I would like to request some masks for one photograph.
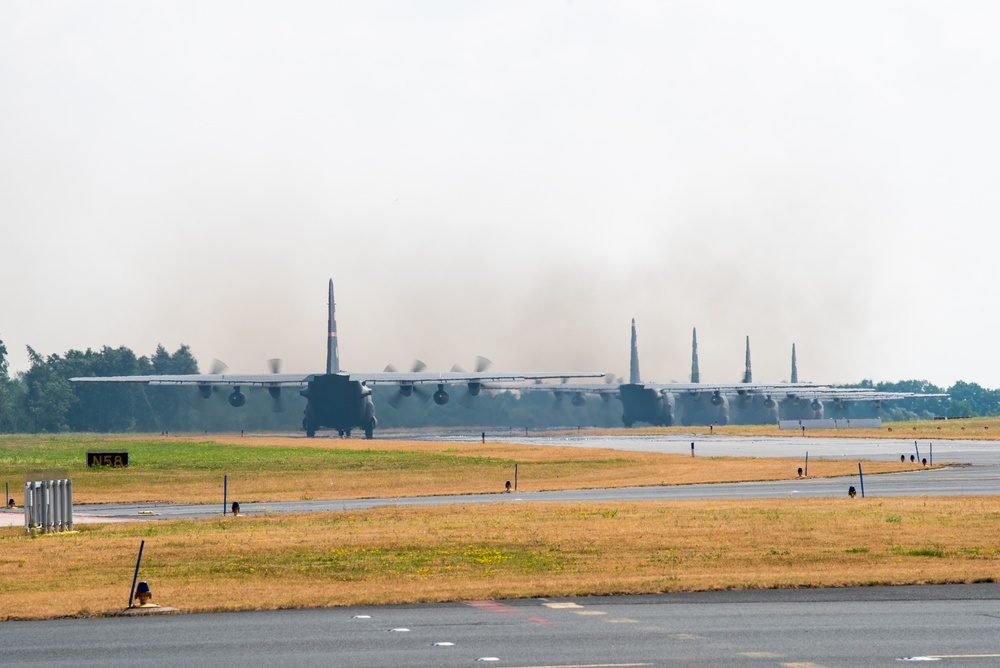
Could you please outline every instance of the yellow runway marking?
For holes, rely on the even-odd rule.
[[[549,608],[554,609],[562,609],[581,608],[584,606],[570,602],[565,603],[543,603],[542,605]]]
[[[605,620],[609,623],[638,623],[638,621],[633,619],[627,618],[618,618],[612,619]]]
[[[677,634],[669,634],[672,638],[683,640],[707,640],[707,637],[691,634],[679,633]]]
[[[605,615],[608,613],[601,611],[592,611],[589,610],[585,611],[575,611],[574,614],[586,616]]]
[[[779,658],[779,655],[774,653],[761,651],[759,652],[741,652],[740,655],[750,658]]]

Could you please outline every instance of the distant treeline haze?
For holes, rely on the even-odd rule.
[[[68,382],[70,377],[199,373],[199,364],[185,345],[171,354],[160,345],[152,356],[138,356],[126,347],[82,351],[72,350],[63,355],[42,356],[29,347],[30,370],[9,377],[6,348],[0,339],[0,433],[78,432],[169,432],[301,430],[305,401],[295,389],[285,390],[277,402],[264,390],[246,390],[247,404],[239,409],[230,406],[224,389],[204,399],[195,387],[152,387],[136,384],[80,384]],[[465,391],[464,386],[449,388],[453,400],[443,407],[408,396],[396,410],[387,403],[396,391],[392,386],[379,386],[373,389],[379,429],[464,426],[519,429],[580,426],[621,427],[621,403],[616,399],[589,398],[582,406],[573,406],[568,398],[558,402],[549,392],[531,392],[519,397],[509,392],[476,397],[468,409],[457,402]],[[880,412],[884,420],[897,421],[937,417],[1000,415],[1000,391],[961,381],[945,389],[920,380],[875,383],[865,380],[850,387],[867,387],[879,390],[930,393],[948,392],[950,399],[919,399],[885,402]]]

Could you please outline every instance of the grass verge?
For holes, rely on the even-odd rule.
[[[366,511],[84,526],[75,534],[30,538],[19,528],[0,529],[0,598],[5,602],[0,619],[53,617],[104,614],[125,606],[140,540],[146,543],[140,579],[150,582],[156,602],[189,612],[287,608],[520,597],[665,592],[698,590],[991,581],[1000,576],[1000,514],[997,497],[731,500],[572,504],[514,503],[433,507],[383,507]]]
[[[15,498],[20,502],[25,471],[64,468],[73,481],[74,503],[142,502],[221,503],[223,476],[228,476],[228,499],[243,502],[291,501],[317,499],[391,497],[499,492],[517,474],[518,490],[527,491],[791,479],[804,464],[803,459],[705,457],[586,448],[500,443],[338,439],[207,437],[106,437],[79,435],[0,437],[0,482],[9,481]],[[857,475],[857,460],[824,460],[813,456],[808,465],[809,477]],[[120,469],[86,468],[87,451],[129,451],[129,467]],[[864,464],[865,473],[899,472],[923,468],[919,463],[872,461]]]

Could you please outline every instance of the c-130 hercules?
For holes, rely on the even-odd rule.
[[[799,382],[793,349],[792,383],[755,383],[752,376],[749,336],[746,341],[745,369],[740,383],[701,383],[696,331],[692,333],[691,383],[652,383],[642,381],[639,368],[636,327],[634,318],[631,325],[630,372],[628,383],[599,385],[585,384],[524,386],[517,389],[532,391],[552,391],[558,399],[570,394],[574,405],[584,404],[584,395],[596,394],[609,401],[615,389],[623,407],[622,422],[628,428],[641,421],[656,426],[671,426],[678,422],[683,425],[769,424],[778,423],[780,407],[793,418],[823,417],[823,401],[832,401],[835,408],[843,409],[844,405],[871,402],[875,408],[884,400],[948,396],[905,392],[878,391],[866,388],[845,388],[810,382]]]
[[[439,406],[449,402],[449,394],[445,389],[445,384],[466,384],[470,396],[478,395],[484,383],[541,379],[589,378],[600,377],[605,374],[594,372],[499,372],[476,371],[426,372],[417,370],[409,372],[388,371],[364,373],[351,373],[341,370],[337,338],[333,284],[332,278],[329,283],[327,357],[325,373],[303,374],[226,374],[222,373],[204,374],[91,377],[70,378],[74,382],[107,383],[136,383],[160,386],[184,385],[197,387],[202,397],[209,398],[216,387],[233,388],[227,399],[233,407],[241,407],[247,402],[242,387],[264,387],[276,401],[284,388],[298,388],[307,401],[302,429],[312,438],[323,427],[334,429],[349,437],[353,428],[361,428],[370,440],[377,424],[370,386],[377,384],[394,384],[399,386],[398,396],[411,396],[416,385],[434,384],[438,386],[432,397]]]

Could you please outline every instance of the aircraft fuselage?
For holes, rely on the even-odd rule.
[[[312,437],[318,429],[325,427],[338,430],[341,434],[349,435],[353,428],[364,428],[366,437],[371,438],[372,432],[377,424],[370,388],[360,382],[351,380],[346,374],[338,373],[317,375],[310,379],[306,388],[300,393],[307,398],[303,427],[308,436]]]

